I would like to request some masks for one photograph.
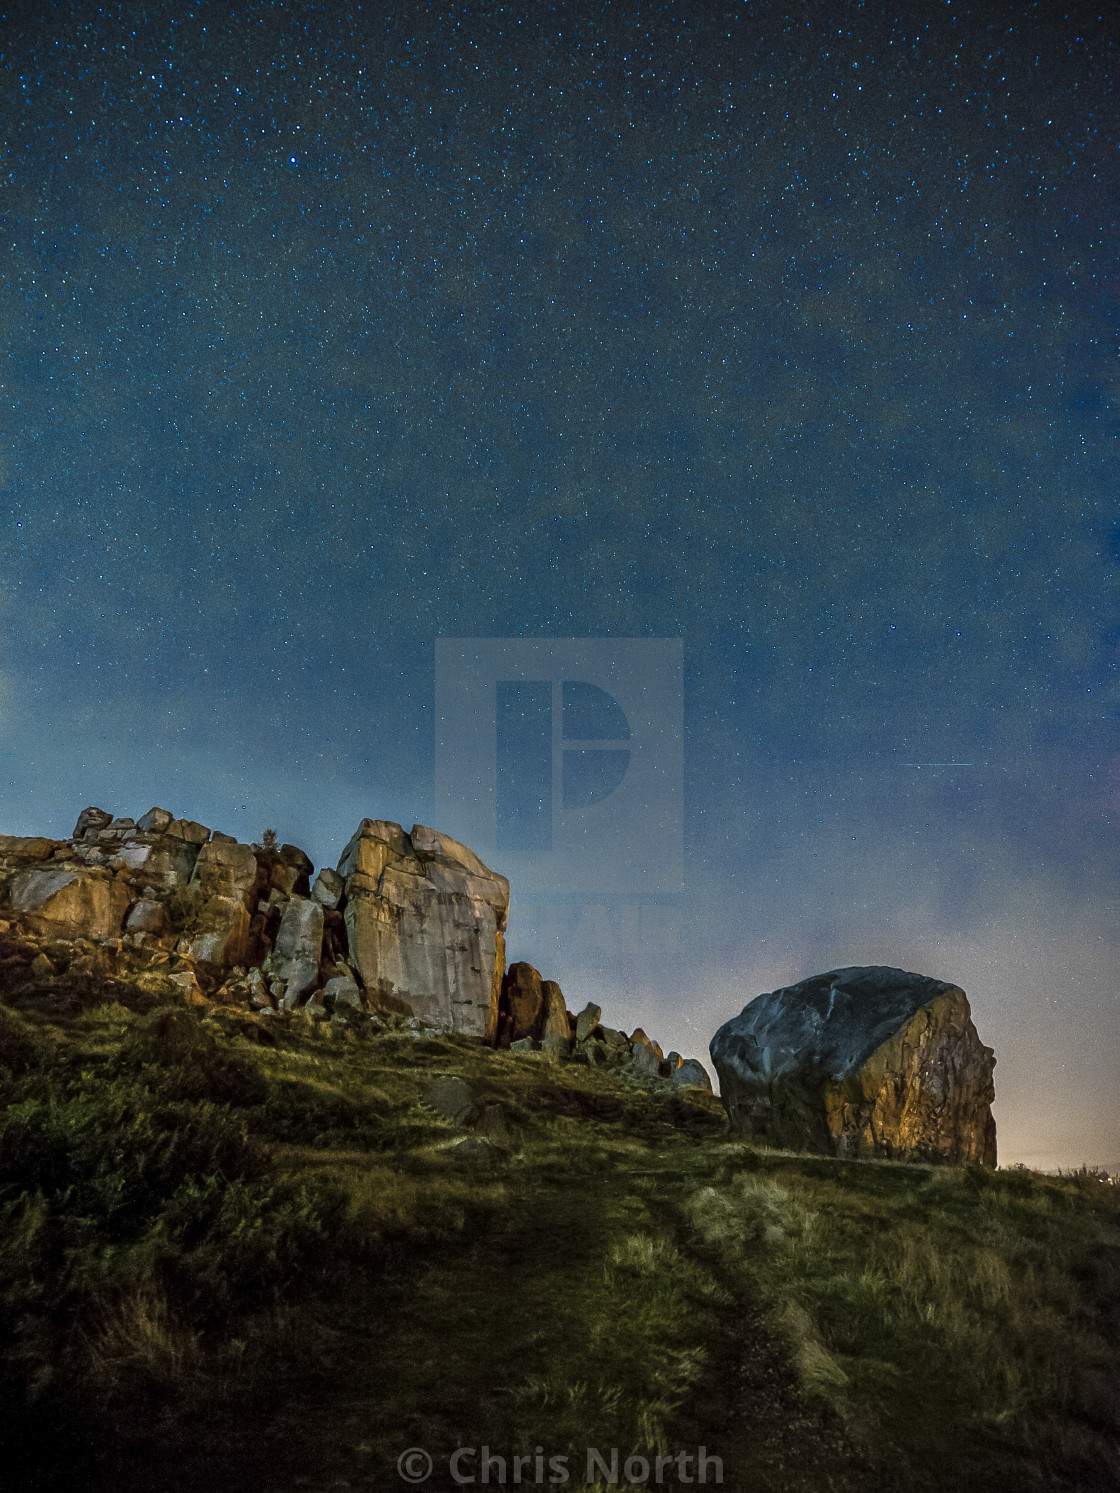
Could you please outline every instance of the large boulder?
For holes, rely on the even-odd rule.
[[[683,1059],[671,1073],[669,1082],[673,1088],[697,1088],[712,1093],[711,1080],[704,1066],[695,1058]]]
[[[324,909],[318,901],[308,897],[293,897],[284,907],[274,949],[265,962],[265,973],[277,976],[285,986],[282,1004],[286,1007],[294,1007],[315,982],[319,974],[324,924]]]
[[[572,1039],[572,1031],[564,997],[560,985],[554,981],[542,981],[542,1003],[539,1033],[540,1046],[547,1050],[566,1052],[570,1050]]]
[[[500,995],[496,1046],[509,1047],[512,1042],[529,1038],[538,1039],[541,1023],[543,1004],[542,980],[539,972],[529,963],[519,962],[510,966],[503,978]]]
[[[112,822],[112,815],[99,808],[91,806],[83,810],[78,817],[73,834],[73,839],[82,839],[89,833],[95,833],[109,826]]]
[[[568,1052],[571,1047],[571,1025],[561,988],[557,982],[543,979],[531,964],[520,962],[510,966],[503,978],[500,999],[496,1043],[498,1047],[511,1047],[514,1043],[529,1040],[533,1046],[556,1052]]]
[[[0,858],[20,860],[34,859],[41,860],[49,859],[55,851],[63,848],[63,842],[43,837],[27,837],[0,835]]]
[[[978,1038],[965,992],[956,985],[889,967],[855,967],[832,971],[758,997],[718,1031],[709,1047],[732,1128],[743,1135],[775,1147],[857,1156],[921,1159],[996,1165],[995,1123],[992,1115],[994,1054]]]
[[[351,962],[357,967],[370,999],[400,1009],[403,1005],[441,1029],[494,1040],[504,963],[504,937],[509,901],[509,881],[488,869],[467,847],[427,827],[415,825],[410,834],[394,822],[365,819],[349,843],[336,868],[345,881],[345,917]]]
[[[9,902],[13,910],[24,914],[28,926],[37,932],[64,939],[108,940],[120,935],[123,920],[131,899],[128,885],[98,868],[60,865],[19,871],[12,879],[9,890]]]
[[[140,832],[128,843],[122,844],[117,853],[133,872],[141,873],[146,882],[164,890],[187,886],[191,880],[201,851],[200,844],[157,832]]]
[[[251,948],[250,932],[252,893],[258,882],[258,863],[251,847],[227,839],[202,844],[197,856],[189,885],[191,905],[187,927],[178,945],[180,951],[197,960],[224,966],[244,965],[250,962]]]
[[[599,1024],[602,1013],[601,1007],[593,1003],[589,1002],[574,1020],[574,1037],[577,1042],[583,1042],[588,1041]]]
[[[311,889],[311,895],[328,910],[336,910],[345,890],[345,883],[338,873],[330,868],[324,866],[319,872]]]

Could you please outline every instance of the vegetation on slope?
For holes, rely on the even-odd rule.
[[[4,1355],[3,1436],[15,1488],[226,1489],[400,1486],[395,1459],[406,1447],[426,1447],[436,1463],[428,1488],[453,1488],[447,1459],[460,1446],[513,1456],[566,1456],[572,1486],[584,1486],[586,1448],[647,1459],[705,1447],[723,1460],[725,1486],[751,1490],[1114,1487],[1120,1354],[1120,1240],[1114,1191],[1094,1180],[828,1160],[755,1150],[728,1140],[718,1102],[540,1055],[512,1055],[394,1024],[381,1030],[164,1004],[124,991],[127,1002],[57,1014],[44,1003],[0,1008],[0,1070],[6,1107],[0,1125],[0,1329]],[[459,1074],[492,1120],[489,1141],[439,1118],[423,1101],[432,1078]]]

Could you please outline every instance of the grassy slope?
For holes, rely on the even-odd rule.
[[[443,1467],[456,1445],[570,1456],[572,1486],[583,1486],[584,1447],[650,1455],[705,1445],[725,1461],[725,1486],[747,1490],[1113,1487],[1120,1300],[1120,1238],[1114,1193],[1094,1182],[792,1157],[728,1142],[716,1100],[673,1097],[579,1065],[488,1052],[469,1042],[394,1032],[345,1042],[297,1020],[269,1047],[257,1043],[259,1025],[227,1011],[138,1014],[117,1004],[62,1019],[0,1008],[0,1072],[9,1106],[0,1131],[0,1282],[7,1368],[4,1440],[23,1487],[213,1490],[402,1486],[392,1469],[400,1449],[424,1445],[438,1460],[429,1488],[454,1487]],[[500,1100],[511,1132],[509,1148],[471,1162],[450,1148],[462,1134],[419,1102],[430,1076],[461,1073],[482,1100]]]

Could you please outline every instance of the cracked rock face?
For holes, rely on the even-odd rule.
[[[992,1114],[994,1053],[979,1040],[965,992],[953,984],[887,967],[856,967],[832,971],[758,997],[715,1033],[710,1049],[733,1130],[775,1147],[846,1155],[996,1165],[995,1123]]]
[[[351,958],[371,995],[383,1003],[404,1002],[415,1014],[443,1030],[494,1040],[505,955],[504,938],[509,900],[509,881],[488,869],[466,846],[422,825],[407,833],[394,822],[364,819],[338,862],[338,873],[345,881],[345,919]]]

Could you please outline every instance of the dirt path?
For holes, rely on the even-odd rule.
[[[509,1208],[485,1232],[386,1282],[338,1281],[336,1302],[317,1327],[298,1372],[279,1378],[268,1406],[220,1418],[176,1452],[161,1447],[157,1467],[141,1457],[115,1469],[105,1484],[117,1493],[297,1493],[406,1488],[396,1460],[408,1447],[426,1450],[435,1464],[424,1489],[440,1493],[457,1488],[447,1465],[456,1447],[488,1448],[506,1457],[505,1484],[514,1485],[513,1454],[569,1452],[570,1487],[585,1487],[585,1446],[608,1448],[620,1437],[620,1460],[643,1446],[640,1415],[619,1412],[617,1430],[611,1406],[651,1403],[647,1423],[654,1424],[665,1362],[699,1363],[690,1394],[659,1421],[674,1450],[706,1447],[724,1460],[724,1485],[741,1493],[820,1493],[876,1486],[864,1479],[838,1426],[802,1405],[780,1351],[732,1280],[721,1280],[719,1305],[701,1292],[688,1301],[689,1276],[710,1281],[716,1263],[703,1255],[681,1221],[680,1202],[697,1181],[694,1152],[687,1171],[673,1155],[544,1178],[517,1176]],[[532,1464],[522,1469],[521,1485],[536,1486]],[[671,1467],[663,1473],[665,1486],[684,1486]],[[674,1276],[658,1274],[661,1250]],[[491,1486],[501,1484],[501,1466],[493,1464]],[[671,1311],[660,1302],[672,1288]]]

